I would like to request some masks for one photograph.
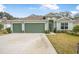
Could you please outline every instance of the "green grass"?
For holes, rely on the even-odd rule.
[[[47,35],[48,38],[52,44],[55,48],[58,53],[63,54],[76,54],[77,44],[78,42],[79,44],[79,36],[70,35],[65,33],[56,33],[56,35]]]

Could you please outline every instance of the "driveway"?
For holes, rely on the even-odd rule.
[[[11,34],[0,36],[0,54],[6,54],[13,53],[11,54],[15,53],[19,54],[23,53],[21,54],[32,53],[36,53],[47,54],[50,53],[48,54],[53,53],[55,54],[57,52],[55,50],[48,40],[48,38],[47,40],[45,34],[39,33],[40,34],[36,33],[35,34],[33,33],[13,33]]]

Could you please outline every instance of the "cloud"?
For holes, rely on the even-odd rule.
[[[40,6],[42,6],[42,8],[43,8],[55,10],[58,10],[59,8],[59,6],[55,4],[44,4]]]
[[[76,9],[75,11],[71,11],[72,14],[74,15],[78,13],[79,13],[79,4],[78,6],[77,4]]]
[[[76,10],[79,10],[79,5],[77,5],[76,8]]]
[[[3,12],[6,7],[4,5],[0,4],[0,13],[2,10]]]
[[[78,11],[71,11],[72,14],[74,14],[78,13]]]
[[[71,11],[72,14],[71,15],[73,16],[77,14],[79,12],[77,11]]]

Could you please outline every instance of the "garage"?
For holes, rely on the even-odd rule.
[[[43,23],[25,23],[25,32],[30,33],[43,33],[45,30],[45,24]]]
[[[22,24],[20,23],[13,23],[13,32],[16,33],[21,33],[22,31]]]

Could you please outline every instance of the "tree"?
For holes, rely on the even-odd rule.
[[[73,13],[69,12],[60,12],[59,14],[64,17],[71,17],[71,14]]]
[[[79,13],[77,13],[74,15],[74,19],[77,20],[79,19]]]
[[[49,16],[57,18],[65,17],[72,18],[72,13],[70,12],[53,12],[46,15]]]
[[[78,17],[79,17],[79,13],[77,13],[73,16]]]
[[[8,13],[4,12],[0,12],[0,18],[6,17],[8,20],[11,20],[16,18],[14,17]]]
[[[3,26],[0,22],[0,31],[3,27]]]
[[[73,30],[75,33],[79,32],[79,25],[75,25],[77,26],[74,26]]]

